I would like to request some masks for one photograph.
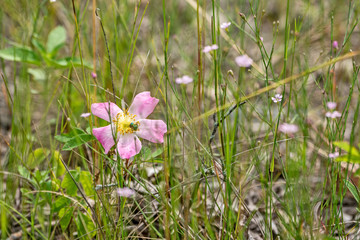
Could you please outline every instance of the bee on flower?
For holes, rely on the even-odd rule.
[[[93,129],[93,134],[104,148],[105,153],[106,155],[115,144],[117,152],[121,158],[128,159],[134,156],[140,152],[142,145],[139,139],[139,137],[155,143],[163,143],[164,139],[164,135],[167,131],[167,125],[161,120],[154,120],[146,119],[154,110],[159,100],[150,96],[150,92],[143,92],[136,95],[133,102],[130,106],[128,110],[121,110],[116,104],[111,102],[95,103],[91,105],[91,113],[111,123],[110,125],[103,127]]]

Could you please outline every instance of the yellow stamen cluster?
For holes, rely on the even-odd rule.
[[[118,134],[125,135],[123,134],[133,133],[139,129],[135,130],[129,126],[132,122],[138,126],[140,126],[140,123],[135,119],[137,115],[131,114],[126,110],[122,113],[118,113],[114,119],[112,121],[116,128]]]

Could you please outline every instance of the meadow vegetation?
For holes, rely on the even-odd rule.
[[[360,195],[359,191],[360,135],[359,115],[360,105],[360,28],[359,24],[360,2],[355,0],[138,0],[115,1],[95,0],[78,1],[52,0],[2,0],[0,11],[0,233],[1,239],[360,239],[359,212]]]

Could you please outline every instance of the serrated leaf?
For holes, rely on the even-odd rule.
[[[29,169],[33,169],[38,166],[47,158],[49,154],[49,150],[45,148],[37,148],[31,153],[26,164]]]
[[[62,181],[61,186],[62,188],[66,189],[66,193],[71,196],[75,196],[77,193],[77,191],[78,189],[76,185],[69,174],[70,173],[66,173]],[[74,178],[77,183],[79,180],[79,173],[75,170],[71,170],[70,172],[71,174]]]
[[[66,31],[64,27],[60,26],[59,26],[55,28],[49,33],[48,38],[46,45],[47,52],[53,55],[65,44],[66,40]]]
[[[87,171],[81,171],[80,176],[80,183],[81,183],[84,190],[87,196],[93,196],[95,193],[93,187],[93,182],[91,173]]]
[[[347,180],[344,180],[345,184],[350,192],[351,192],[357,202],[358,204],[360,200],[360,198],[359,193],[357,187],[353,185],[351,181]]]
[[[66,208],[62,208],[59,213],[60,221],[60,225],[63,231],[65,231],[70,223],[72,217],[74,212],[74,208],[72,207],[64,207]]]
[[[65,143],[62,150],[65,151],[69,151],[84,144],[84,143],[88,142],[92,140],[95,140],[95,137],[93,135],[87,134],[81,134],[76,136],[75,136],[71,139]]]
[[[31,49],[24,47],[12,47],[0,50],[0,58],[2,58],[6,60],[29,63],[37,65],[41,65],[41,57],[33,51]]]
[[[41,69],[29,68],[28,68],[27,72],[33,76],[34,80],[41,81],[47,80],[46,79],[46,75],[45,71]]]
[[[341,149],[346,151],[350,153],[351,150],[351,154],[355,156],[360,156],[359,152],[358,151],[354,146],[349,146],[351,145],[347,142],[343,141],[336,141],[338,142],[334,142],[333,144]]]

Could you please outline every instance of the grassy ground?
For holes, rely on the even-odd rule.
[[[1,239],[359,239],[359,194],[358,190],[359,136],[360,81],[359,72],[360,29],[358,24],[360,7],[358,1],[322,0],[316,1],[248,0],[217,0],[89,1],[3,0],[0,9],[0,87],[0,221]],[[163,120],[168,125],[164,143],[153,143],[143,140],[141,152],[131,159],[121,159],[114,150],[106,155],[102,146],[91,134],[93,128],[108,125],[105,121],[93,115],[84,119],[81,114],[91,112],[91,103],[112,101],[125,110],[137,94],[147,90],[160,101],[149,118]],[[254,61],[250,67],[239,67],[234,58],[246,54]],[[132,197],[120,197],[116,191],[125,187],[135,190]],[[194,79],[190,84],[176,84],[175,79],[186,75]],[[298,131],[284,133],[284,123],[296,125]],[[204,54],[204,46],[217,44],[218,49]],[[276,93],[284,96],[276,104],[272,99]],[[223,22],[232,22],[227,29],[220,28]],[[336,102],[335,110],[329,109],[328,102]],[[331,156],[339,151],[339,158]],[[329,116],[338,111],[339,116]]]

